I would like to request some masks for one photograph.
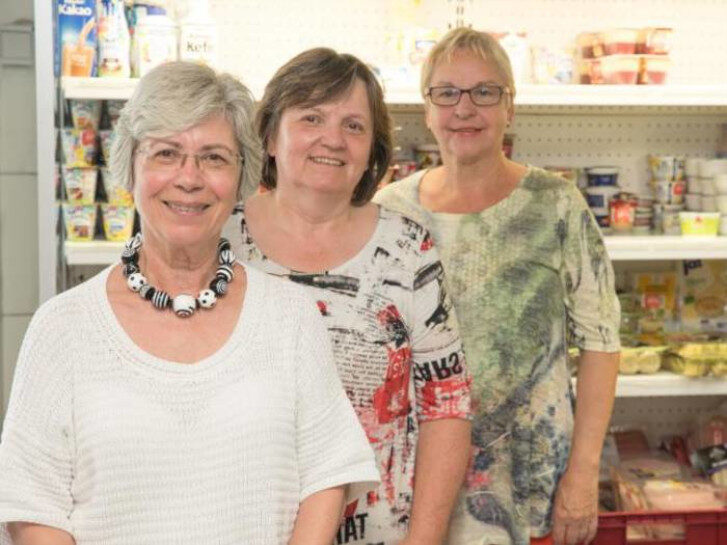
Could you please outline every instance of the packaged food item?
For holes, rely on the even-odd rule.
[[[92,77],[97,74],[97,61],[96,54],[97,44],[96,21],[96,0],[58,0],[58,34],[60,41],[61,61],[60,72],[61,76]]]
[[[664,368],[678,374],[689,377],[699,377],[706,376],[709,372],[710,367],[709,360],[703,355],[703,348],[704,344],[694,343],[689,343],[676,347],[672,347],[664,353],[663,364]]]
[[[131,75],[130,64],[130,35],[125,12],[124,0],[98,0],[98,47],[99,51],[98,72],[99,77],[118,77],[127,78]]]
[[[610,166],[597,166],[595,167],[587,167],[585,170],[589,186],[616,186],[618,179],[619,168]]]
[[[680,204],[664,204],[658,203],[654,205],[654,209],[655,219],[658,215],[656,222],[660,227],[660,230],[666,235],[677,236],[682,234],[681,229],[681,225],[679,215],[684,209],[684,205]]]
[[[586,188],[586,199],[595,216],[602,216],[604,215],[610,217],[609,203],[612,198],[620,192],[618,186],[602,185]]]
[[[661,367],[661,358],[662,354],[666,349],[666,347],[654,347],[649,346],[643,347],[622,348],[619,366],[619,373],[628,375],[635,374],[652,374],[658,372]]]
[[[74,204],[93,204],[95,200],[96,192],[98,168],[94,167],[87,167],[85,168],[63,168],[63,177],[66,196],[69,203]]]
[[[673,319],[676,309],[677,277],[675,273],[669,272],[654,273],[650,272],[641,272],[633,274],[634,291],[641,310],[644,315],[651,315],[662,322],[658,329],[663,329],[663,322]]]
[[[110,153],[112,142],[113,142],[114,132],[113,130],[102,130],[98,132],[101,145],[102,155],[104,162],[108,165],[110,157]]]
[[[71,113],[73,127],[77,129],[89,129],[98,130],[101,114],[101,101],[97,100],[91,100],[71,99],[69,102]]]
[[[176,26],[166,14],[164,9],[153,9],[146,5],[135,5],[134,10],[136,23],[134,29],[131,51],[132,73],[134,77],[142,77],[155,67],[166,62],[177,60],[178,50]]]
[[[66,236],[67,240],[74,241],[89,241],[93,239],[96,219],[96,205],[90,205],[63,203],[63,214]]]
[[[639,29],[617,28],[604,31],[600,33],[600,38],[603,45],[603,49],[606,56],[621,55],[631,55],[636,53],[636,48],[639,37]]]
[[[192,2],[190,11],[180,24],[179,59],[202,63],[214,67],[217,63],[217,48],[218,41],[216,24],[209,13],[207,0],[198,0]]]
[[[97,153],[96,132],[92,129],[62,129],[61,134],[61,140],[64,157],[64,166],[69,167],[86,167],[95,165]]]
[[[134,207],[103,203],[101,207],[103,221],[104,233],[107,241],[124,241],[129,239],[132,234],[134,218]]]
[[[110,125],[113,130],[121,114],[121,111],[127,102],[123,100],[106,100],[106,109]]]
[[[719,230],[720,214],[717,212],[680,212],[679,215],[682,236],[717,236]]]
[[[669,181],[659,180],[652,183],[657,203],[667,205],[679,205],[683,204],[686,191],[686,183],[682,181]]]
[[[102,168],[101,171],[103,185],[107,198],[108,203],[110,204],[122,206],[133,206],[133,197],[131,193],[123,184],[112,177],[108,169],[109,168]]]
[[[661,155],[649,155],[647,158],[652,178],[652,180],[665,181],[682,181],[686,179],[685,170],[685,161],[684,157]]]
[[[638,77],[641,64],[641,60],[639,56],[635,55],[608,55],[600,59],[600,68],[604,84],[634,84],[638,83]]]
[[[637,203],[636,195],[629,193],[622,192],[617,194],[609,201],[610,221],[610,226],[614,234],[629,234],[632,230],[634,226]]]
[[[504,136],[502,147],[503,152],[507,159],[511,159],[514,147],[514,142],[515,136],[514,134],[506,133]]]
[[[727,303],[727,262],[720,260],[689,260],[682,262],[679,279],[680,287],[680,319],[683,329],[687,331],[718,332],[727,330],[727,313],[724,308]]]
[[[637,44],[637,53],[653,55],[668,55],[671,49],[672,36],[673,32],[672,28],[658,27],[648,27],[639,30]]]
[[[667,73],[671,63],[668,57],[660,55],[645,55],[641,60],[642,65],[641,66],[638,83],[643,84],[655,84],[660,85],[666,82]]]
[[[492,33],[506,52],[510,60],[515,83],[528,83],[528,77],[531,73],[530,64],[530,47],[526,32],[505,32],[503,33]]]
[[[576,46],[578,55],[583,59],[591,59],[597,56],[599,56],[603,53],[599,51],[599,55],[594,51],[594,47],[598,47],[597,43],[598,41],[598,34],[591,32],[582,32],[576,36]]]
[[[574,64],[572,51],[553,49],[541,46],[536,47],[534,46],[531,51],[533,74],[532,82],[540,84],[567,84],[573,82]]]
[[[415,147],[414,151],[417,164],[419,169],[432,168],[441,165],[441,155],[437,144],[423,144]]]

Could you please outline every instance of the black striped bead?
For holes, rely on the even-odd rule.
[[[151,300],[156,290],[154,287],[149,284],[145,284],[139,291],[139,294],[143,299],[147,300]]]
[[[138,252],[135,250],[124,246],[121,256],[121,260],[124,264],[128,264],[132,263],[137,264],[138,262]]]
[[[155,291],[151,299],[152,303],[155,307],[159,309],[163,309],[170,305],[170,296],[165,292],[161,290],[155,290]]]
[[[228,287],[228,282],[221,278],[216,278],[210,283],[209,288],[214,291],[217,296],[223,296],[227,293]]]
[[[218,253],[220,253],[223,251],[227,250],[231,250],[231,246],[229,242],[226,238],[221,238],[218,243]]]
[[[231,249],[227,249],[219,252],[219,264],[225,264],[232,265],[236,258],[234,254]]]
[[[138,233],[126,241],[125,247],[133,250],[138,251],[142,244],[142,237],[141,233]]]
[[[128,263],[123,266],[122,270],[122,274],[127,278],[132,274],[139,272],[140,270],[137,264],[135,263]]]
[[[232,281],[233,275],[234,275],[232,266],[225,264],[221,264],[217,269],[215,274],[216,278],[220,278],[224,279],[228,283]]]

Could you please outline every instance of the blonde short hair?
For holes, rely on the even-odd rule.
[[[515,95],[515,87],[512,69],[508,55],[500,44],[491,34],[463,27],[450,30],[430,51],[422,67],[421,73],[420,88],[423,98],[427,95],[435,67],[443,60],[450,61],[455,53],[462,50],[470,52],[484,60],[492,63],[498,74],[502,77],[512,99]]]
[[[168,136],[188,129],[215,115],[223,115],[232,128],[243,163],[238,182],[237,196],[239,200],[258,186],[260,167],[260,144],[254,129],[254,98],[248,89],[236,78],[228,74],[219,74],[209,67],[190,62],[169,62],[153,69],[140,80],[132,96],[123,109],[117,124],[111,150],[109,166],[111,176],[131,191],[133,187],[133,166],[134,154],[140,141],[151,136]]]

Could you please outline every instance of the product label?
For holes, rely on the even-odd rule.
[[[96,75],[97,65],[96,53],[97,43],[96,9],[94,0],[58,0],[58,31],[61,62],[60,73],[65,76],[91,77]]]

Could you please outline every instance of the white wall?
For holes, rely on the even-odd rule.
[[[19,347],[26,328],[38,302],[38,258],[36,146],[35,83],[31,28],[0,24],[0,419],[4,412]],[[1,22],[6,23],[21,18],[31,19],[32,15],[32,0],[14,0],[7,10],[4,6]]]

